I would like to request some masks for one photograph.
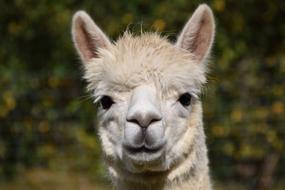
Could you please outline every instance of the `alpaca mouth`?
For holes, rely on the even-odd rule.
[[[137,153],[148,153],[150,154],[155,153],[162,149],[162,146],[150,147],[148,147],[144,145],[143,146],[137,147],[133,147],[127,146],[125,147],[129,152],[134,154]]]
[[[136,154],[141,153],[152,154],[156,153],[161,152],[161,151],[164,147],[166,143],[166,141],[164,140],[159,141],[161,142],[154,144],[156,145],[149,145],[145,142],[144,142],[139,145],[135,145],[127,143],[123,143],[125,144],[123,145],[126,151],[131,154]]]

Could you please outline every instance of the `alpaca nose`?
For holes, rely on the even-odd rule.
[[[136,110],[136,111],[132,113],[127,116],[127,121],[133,123],[134,123],[138,125],[143,128],[147,128],[149,126],[153,123],[160,121],[162,119],[160,114],[154,109],[148,109],[150,110],[144,109],[139,109],[141,110]]]
[[[146,85],[144,86],[140,86],[135,89],[133,93],[131,98],[130,103],[127,114],[126,119],[128,123],[137,125],[141,127],[142,128],[146,128],[155,122],[159,121],[163,118],[162,117],[159,106],[158,105],[158,101],[156,97],[156,93],[155,89],[151,86]]]

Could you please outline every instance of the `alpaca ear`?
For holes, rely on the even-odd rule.
[[[178,38],[176,45],[181,48],[187,50],[193,54],[195,58],[199,63],[206,59],[209,54],[210,51],[212,46],[215,33],[215,24],[213,14],[210,8],[210,7],[205,4],[201,4],[195,11],[192,16],[186,24],[183,29],[179,37]]]
[[[79,11],[74,14],[72,22],[72,33],[73,41],[78,53],[80,56],[84,64],[88,62],[93,58],[97,58],[98,56],[98,49],[101,48],[108,48],[111,44],[111,43],[107,37],[86,12],[82,11]]]

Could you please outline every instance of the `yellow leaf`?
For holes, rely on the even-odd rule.
[[[47,133],[49,130],[49,126],[47,121],[41,121],[39,125],[39,131],[42,133]]]
[[[223,127],[218,125],[214,126],[212,128],[212,134],[216,137],[220,137],[225,135],[225,131]]]
[[[223,0],[215,0],[213,3],[213,7],[216,11],[221,12],[225,9],[225,1]]]
[[[223,150],[227,155],[232,155],[234,151],[234,146],[232,144],[228,143],[226,143],[225,145],[224,143]]]
[[[14,109],[16,105],[16,102],[14,97],[11,91],[5,91],[3,95],[4,96],[2,96],[8,110],[10,111]]]
[[[273,113],[280,114],[284,112],[284,106],[282,102],[280,101],[276,101],[278,102],[274,102],[272,106],[272,109]]]
[[[231,119],[235,122],[240,122],[242,119],[243,115],[241,111],[242,110],[233,110],[231,114]]]
[[[157,31],[163,31],[165,27],[166,24],[165,23],[162,19],[158,19],[154,21],[153,26]]]
[[[255,112],[255,115],[257,119],[263,119],[267,117],[268,113],[268,109],[263,107],[258,107]]]
[[[125,24],[128,24],[132,22],[133,22],[133,15],[130,13],[125,14],[122,18],[122,22]]]

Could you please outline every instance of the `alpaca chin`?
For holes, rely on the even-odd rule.
[[[131,153],[128,150],[124,155],[123,161],[124,160],[126,160],[125,165],[129,172],[137,173],[154,172],[166,171],[165,163],[165,159],[166,157],[164,148],[154,152],[144,152],[146,151],[141,152]]]

